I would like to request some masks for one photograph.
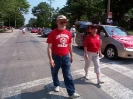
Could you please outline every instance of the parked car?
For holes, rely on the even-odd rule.
[[[98,34],[99,34],[102,41],[102,45],[101,49],[105,56],[110,59],[113,60],[118,59],[118,57],[125,58],[133,58],[133,36],[129,34],[126,30],[122,28],[117,26],[105,25],[97,25],[98,27]],[[87,28],[87,26],[82,26],[81,28],[81,25],[76,35],[76,37],[75,41],[78,46],[81,47],[83,46],[83,44],[85,36],[85,32]],[[82,30],[84,31],[81,31]]]
[[[0,29],[4,29],[2,30],[5,31],[10,27],[4,26],[0,26]]]
[[[31,28],[31,33],[38,33],[38,29],[37,28],[33,28],[32,30]]]
[[[43,37],[47,37],[52,30],[53,29],[47,28],[45,28],[42,34]]]

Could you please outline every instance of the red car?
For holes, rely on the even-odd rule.
[[[38,33],[38,29],[34,28],[31,30],[31,33]]]

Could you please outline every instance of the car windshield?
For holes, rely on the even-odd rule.
[[[85,29],[89,26],[87,25],[82,25],[78,28],[85,28]]]
[[[118,27],[115,27],[111,26],[113,27],[106,26],[105,28],[109,35],[114,36],[114,35],[121,36],[125,36],[130,35],[127,31],[122,28]]]

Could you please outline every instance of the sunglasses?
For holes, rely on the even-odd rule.
[[[64,21],[65,22],[60,22],[61,25],[66,24],[68,23]]]

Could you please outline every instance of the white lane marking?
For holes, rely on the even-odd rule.
[[[51,79],[51,77],[48,77],[44,79],[41,79],[29,82],[20,84],[15,86],[10,87],[1,89],[0,92],[1,95],[0,95],[2,99],[9,97],[12,97],[17,95],[21,95],[21,90],[22,90],[33,87],[44,84],[45,82]],[[21,98],[16,98],[19,99]]]
[[[26,89],[40,85],[46,84],[46,85],[48,89],[50,94],[58,94],[51,91],[53,91],[52,85],[53,87],[52,83],[52,79],[51,77],[47,77],[47,78],[37,80],[25,83],[20,84],[15,86],[10,87],[1,89],[0,92],[1,99],[3,99],[9,97],[15,97],[15,99],[20,99],[21,91],[25,89]],[[110,78],[103,74],[101,74],[101,78],[105,81],[105,85],[104,83],[101,88],[103,90],[115,99],[133,99],[133,91],[132,91],[129,89],[120,84],[114,80]],[[91,67],[89,71],[91,80],[92,82],[96,83],[96,76],[94,72],[93,67]],[[84,77],[84,71],[82,68],[81,70],[77,70],[72,72],[73,77],[75,75],[83,75]],[[61,93],[57,93],[60,94],[63,96],[67,96],[67,93],[65,87],[62,87],[65,85],[61,83],[62,88],[61,86],[60,90],[61,88]],[[109,66],[106,64],[101,64],[101,68],[104,68]],[[62,79],[63,81],[62,75],[59,75],[60,82]],[[64,98],[59,95],[56,96],[59,96],[58,99],[62,99]],[[56,97],[52,97],[51,95],[51,99],[57,99]],[[121,68],[124,69],[126,68]]]
[[[53,92],[52,78],[51,77],[47,77],[47,78],[37,80],[25,83],[20,84],[15,86],[10,87],[1,89],[0,92],[0,94],[1,98],[0,99],[6,99],[4,98],[11,97],[18,97],[14,99],[20,99],[21,95],[21,90],[27,89],[30,88],[41,85],[46,84],[48,85],[46,85],[50,93],[51,94],[55,94],[57,93]],[[59,98],[51,96],[51,99],[57,99],[55,98],[59,99],[63,99],[61,96],[61,95],[66,96],[67,96],[67,93],[65,87],[62,87],[65,85],[61,84],[62,85],[63,85],[60,89],[62,93],[59,93],[61,94],[57,97]],[[60,81],[63,80],[62,75],[59,75]]]
[[[110,65],[109,64],[103,64],[102,68],[103,67],[105,67],[106,66],[107,67],[106,65],[109,65],[108,67],[109,68],[114,70],[115,71],[120,73],[132,79],[133,79],[133,70],[126,67],[122,65],[116,64],[114,65],[113,63],[111,64]]]
[[[48,90],[49,94],[52,94],[50,97],[51,97],[51,99],[64,99],[65,98],[66,99],[68,97],[67,91],[63,81],[63,78],[61,76],[59,77],[60,78],[60,91],[59,92],[54,92],[54,85],[53,85],[53,82],[52,79],[46,82],[45,82],[45,84]],[[74,75],[77,75],[77,73],[73,73]],[[82,97],[80,97],[78,99],[82,99]],[[54,95],[54,97],[52,95]],[[83,70],[82,70],[83,71]],[[76,93],[77,93],[77,92]],[[55,96],[56,96],[56,97]]]
[[[105,93],[109,94],[112,98],[113,96],[113,99],[133,99],[133,91],[128,88],[125,87],[121,84],[112,79],[101,73],[101,78],[106,82],[103,84],[101,84],[101,88],[104,92],[105,90]],[[96,79],[93,79],[96,75],[94,73],[90,73],[90,78],[92,78],[91,80],[92,82],[96,82]]]
[[[103,84],[101,84],[101,88],[104,92],[108,94],[112,97],[114,98],[112,99],[133,99],[133,91],[128,88],[124,87],[123,85],[112,79],[101,73],[100,76],[101,74],[102,81],[103,79],[105,83]],[[92,71],[94,71],[92,67],[89,71],[89,73],[90,81],[96,84],[97,83],[96,74]],[[84,74],[83,70],[79,70],[74,72],[82,75],[84,75]]]

